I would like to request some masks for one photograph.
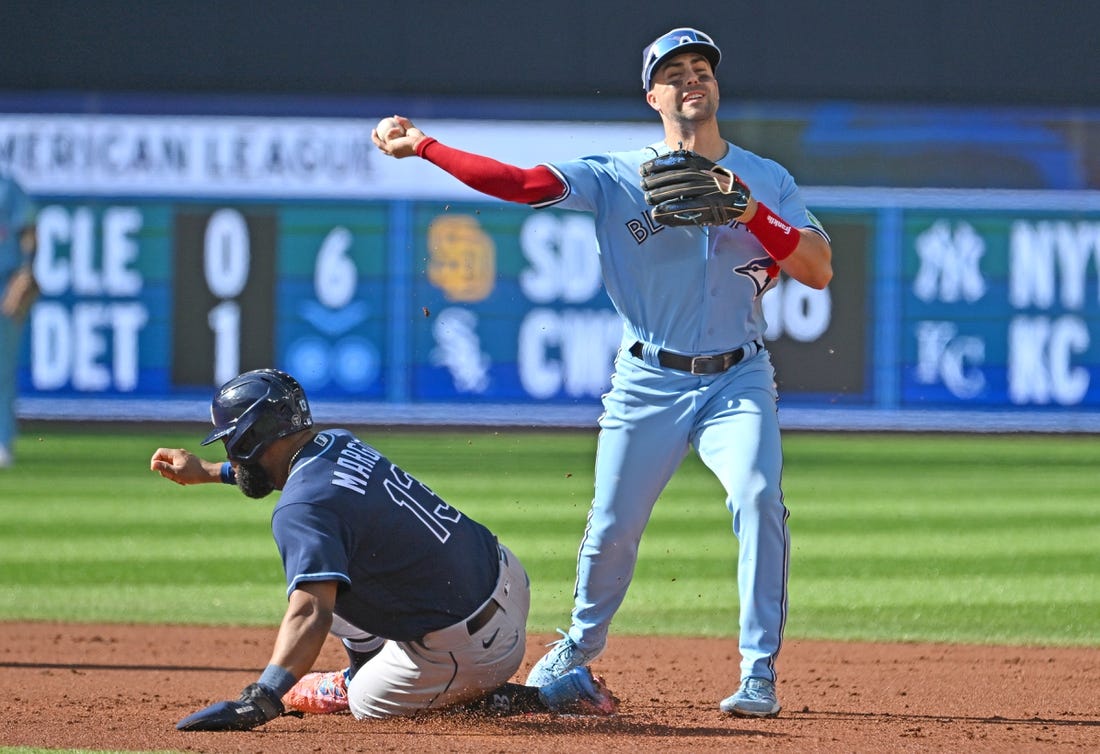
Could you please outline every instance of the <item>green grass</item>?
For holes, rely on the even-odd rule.
[[[1020,437],[853,437],[811,438],[789,459],[788,498],[793,511],[792,600],[791,634],[836,638],[1087,644],[1100,643],[1094,616],[1100,614],[1100,512],[1096,495],[1096,462],[1100,447],[1094,438]]]
[[[789,637],[1100,646],[1095,617],[1100,614],[1100,510],[1096,484],[1100,443],[1092,437],[787,434],[784,485],[792,535]],[[0,619],[277,625],[285,605],[283,575],[268,526],[271,501],[253,501],[222,485],[182,488],[148,471],[148,457],[159,444],[196,449],[203,427],[81,431],[45,424],[26,428],[16,447],[18,464],[0,475]],[[489,525],[523,559],[534,581],[530,630],[546,633],[568,622],[576,554],[591,494],[595,435],[591,432],[402,431],[373,428],[359,434],[473,517]],[[729,636],[737,634],[736,545],[719,484],[691,454],[658,503],[643,543],[636,577],[612,628],[618,633]]]

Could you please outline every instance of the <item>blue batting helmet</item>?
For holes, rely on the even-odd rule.
[[[674,29],[660,36],[644,49],[643,54],[642,83],[644,91],[650,91],[653,76],[662,63],[672,56],[688,52],[698,52],[708,59],[713,71],[717,68],[721,58],[721,52],[711,37],[700,31],[686,27]]]
[[[223,439],[229,460],[241,463],[252,463],[276,440],[312,426],[313,422],[306,396],[298,381],[288,374],[274,369],[260,369],[241,374],[223,385],[211,403],[211,418],[214,428],[200,444],[204,446]]]

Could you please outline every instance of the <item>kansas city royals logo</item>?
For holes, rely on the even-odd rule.
[[[746,276],[753,282],[756,290],[754,298],[758,298],[771,288],[775,286],[778,278],[778,266],[773,258],[767,256],[754,259],[744,265],[733,268],[735,273]]]

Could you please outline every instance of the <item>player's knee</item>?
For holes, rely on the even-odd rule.
[[[773,516],[782,515],[784,508],[781,491],[778,484],[762,486],[751,492],[740,497],[727,497],[727,508],[735,518],[735,524],[741,521],[756,520]]]

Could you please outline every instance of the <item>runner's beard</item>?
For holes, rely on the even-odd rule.
[[[236,484],[247,497],[259,499],[269,495],[275,488],[270,476],[262,466],[256,463],[239,464],[236,470]]]

